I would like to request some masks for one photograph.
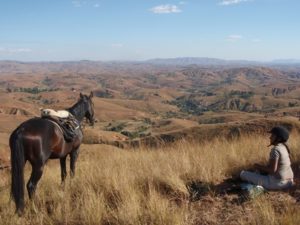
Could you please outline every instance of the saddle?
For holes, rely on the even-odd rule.
[[[65,110],[60,110],[56,111],[52,109],[41,109],[41,118],[47,119],[52,121],[59,125],[60,128],[62,129],[64,138],[66,142],[72,142],[77,135],[79,133],[76,131],[80,128],[80,124],[74,116],[69,112]]]

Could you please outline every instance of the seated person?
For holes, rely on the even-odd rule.
[[[260,185],[269,190],[278,190],[292,187],[294,175],[291,166],[290,155],[290,151],[286,143],[289,137],[289,132],[283,127],[278,126],[271,129],[270,133],[271,133],[269,146],[273,145],[274,147],[271,149],[269,159],[268,165],[254,164],[256,170],[268,175],[262,175],[258,173],[247,171],[241,171],[240,176],[241,179],[256,185]]]

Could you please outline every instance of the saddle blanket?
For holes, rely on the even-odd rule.
[[[70,114],[68,111],[64,110],[60,110],[56,111],[52,109],[41,109],[41,115],[42,117],[47,116],[53,116],[61,118],[67,118],[71,115]]]

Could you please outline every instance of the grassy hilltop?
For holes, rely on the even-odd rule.
[[[300,197],[300,192],[296,190],[292,193],[276,192],[269,193],[255,200],[243,203],[239,201],[238,196],[233,194],[221,195],[223,180],[237,174],[243,168],[249,168],[255,162],[264,162],[268,157],[268,135],[246,135],[234,140],[216,139],[207,143],[188,142],[183,140],[171,146],[152,150],[146,148],[123,150],[105,145],[83,145],[78,162],[76,178],[72,179],[68,178],[64,187],[60,183],[59,161],[52,161],[46,167],[42,178],[38,186],[36,199],[31,203],[26,196],[26,211],[24,217],[20,218],[14,215],[14,206],[9,197],[9,171],[1,171],[0,187],[4,187],[0,195],[0,218],[1,224],[122,224],[171,224],[269,224],[300,224],[299,212],[300,208],[298,201]],[[289,143],[292,151],[294,167],[299,169],[300,161],[300,145],[298,141],[300,136],[298,132],[293,132]],[[194,200],[188,187],[192,182],[204,185],[203,195]],[[26,177],[28,178],[30,170],[27,166]]]

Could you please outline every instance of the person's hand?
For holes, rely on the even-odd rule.
[[[256,164],[255,162],[254,167],[256,170],[261,170],[262,167],[263,166],[257,163]]]
[[[254,166],[256,171],[255,172],[263,175],[267,175],[269,173],[266,166],[259,164],[255,163]]]

